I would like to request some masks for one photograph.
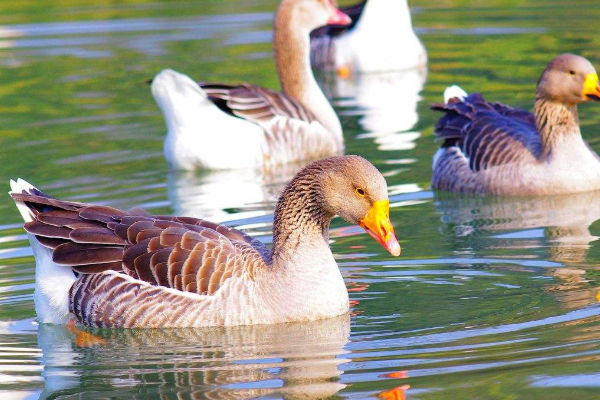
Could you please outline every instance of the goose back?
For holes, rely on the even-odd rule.
[[[457,147],[468,160],[469,168],[475,172],[493,167],[512,163],[524,157],[530,156],[537,157],[540,151],[540,140],[535,125],[534,115],[525,110],[517,109],[498,103],[487,102],[480,94],[476,93],[470,95],[462,101],[454,99],[447,104],[434,104],[432,108],[446,113],[437,123],[434,132],[436,136],[443,140],[442,148]]]
[[[51,249],[54,263],[70,268],[79,275],[70,292],[70,310],[79,321],[91,326],[155,327],[204,325],[203,321],[190,322],[189,317],[201,315],[198,310],[205,306],[227,286],[235,286],[236,282],[251,282],[268,267],[269,251],[262,243],[235,229],[199,219],[182,217],[154,216],[140,210],[125,212],[109,207],[57,200],[40,192],[30,193],[13,193],[13,200],[25,203],[33,213],[33,220],[25,224],[26,231],[34,236],[44,246]],[[215,324],[213,320],[205,324]]]
[[[309,109],[303,106],[299,101],[284,93],[274,91],[250,84],[231,85],[216,83],[207,83],[201,82],[199,84],[216,106],[226,113],[256,124],[262,128],[265,134],[265,143],[263,147],[264,165],[274,165],[307,159],[316,159],[334,154],[340,154],[343,149],[343,143],[342,139],[328,131]]]

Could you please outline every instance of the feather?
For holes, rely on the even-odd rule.
[[[121,261],[123,257],[123,247],[101,246],[90,244],[82,244],[70,242],[59,245],[53,252],[53,260],[56,264],[73,266],[90,264],[105,263]]]

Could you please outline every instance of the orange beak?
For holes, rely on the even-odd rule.
[[[584,97],[591,100],[600,101],[600,88],[598,75],[595,73],[589,73],[586,77],[582,94]]]
[[[374,203],[367,215],[358,224],[372,237],[378,242],[393,256],[399,256],[401,252],[401,248],[395,236],[394,229],[389,218],[389,200],[381,200]]]

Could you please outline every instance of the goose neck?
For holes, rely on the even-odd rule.
[[[304,27],[292,17],[292,9],[281,6],[275,17],[274,32],[274,51],[277,70],[283,92],[297,100],[306,108],[311,111],[318,121],[329,130],[341,138],[342,130],[340,122],[331,105],[320,88],[313,74],[310,63],[310,29]]]
[[[272,264],[285,265],[292,263],[295,258],[304,254],[326,252],[330,253],[328,241],[329,237],[329,226],[333,215],[326,211],[322,203],[322,190],[318,178],[308,173],[302,174],[302,171],[288,185],[280,197],[275,210],[273,228],[273,245],[271,254]]]
[[[566,139],[574,136],[581,138],[577,108],[575,104],[568,104],[539,97],[536,98],[534,113],[536,121],[536,127],[540,135],[541,147],[541,157],[544,158],[551,156],[556,147]]]

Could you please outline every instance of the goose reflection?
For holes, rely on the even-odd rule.
[[[427,72],[426,68],[416,68],[411,70],[366,74],[359,74],[347,79],[341,78],[329,73],[322,73],[318,79],[329,97],[335,99],[334,104],[338,106],[351,107],[360,115],[359,124],[366,133],[359,135],[360,138],[374,138],[380,150],[407,150],[415,147],[415,140],[420,136],[420,132],[409,132],[418,122],[417,104],[421,99],[420,93],[426,80]]]
[[[548,268],[548,273],[559,282],[545,287],[565,308],[580,308],[596,302],[597,288],[591,287],[586,276],[587,271],[596,267],[585,263],[592,242],[598,239],[590,230],[590,226],[600,218],[600,193],[594,192],[555,196],[510,198],[490,197],[469,197],[439,192],[436,196],[435,205],[436,211],[442,214],[441,219],[445,224],[443,228],[450,234],[487,249],[547,249],[547,260],[562,264],[559,268]],[[478,238],[490,233],[492,237]]]
[[[183,171],[173,172],[168,175],[168,196],[173,209],[173,214],[200,218],[218,222],[243,219],[272,213],[278,197],[285,186],[298,171],[302,168],[303,164],[290,164],[281,166],[273,170],[248,169],[242,170],[201,171]]]
[[[119,398],[134,398],[142,393],[144,397],[167,399],[193,398],[204,399],[238,399],[262,396],[282,396],[286,398],[326,398],[334,395],[346,386],[337,379],[342,372],[337,367],[346,360],[337,356],[345,353],[344,347],[348,341],[350,330],[349,315],[315,322],[203,329],[99,330],[92,331],[103,339],[91,347],[85,347],[85,342],[77,340],[68,327],[45,325],[39,327],[39,345],[42,350],[42,361],[44,369],[45,389],[40,399],[53,398],[76,393],[88,395],[94,391],[100,399],[117,393]]]

